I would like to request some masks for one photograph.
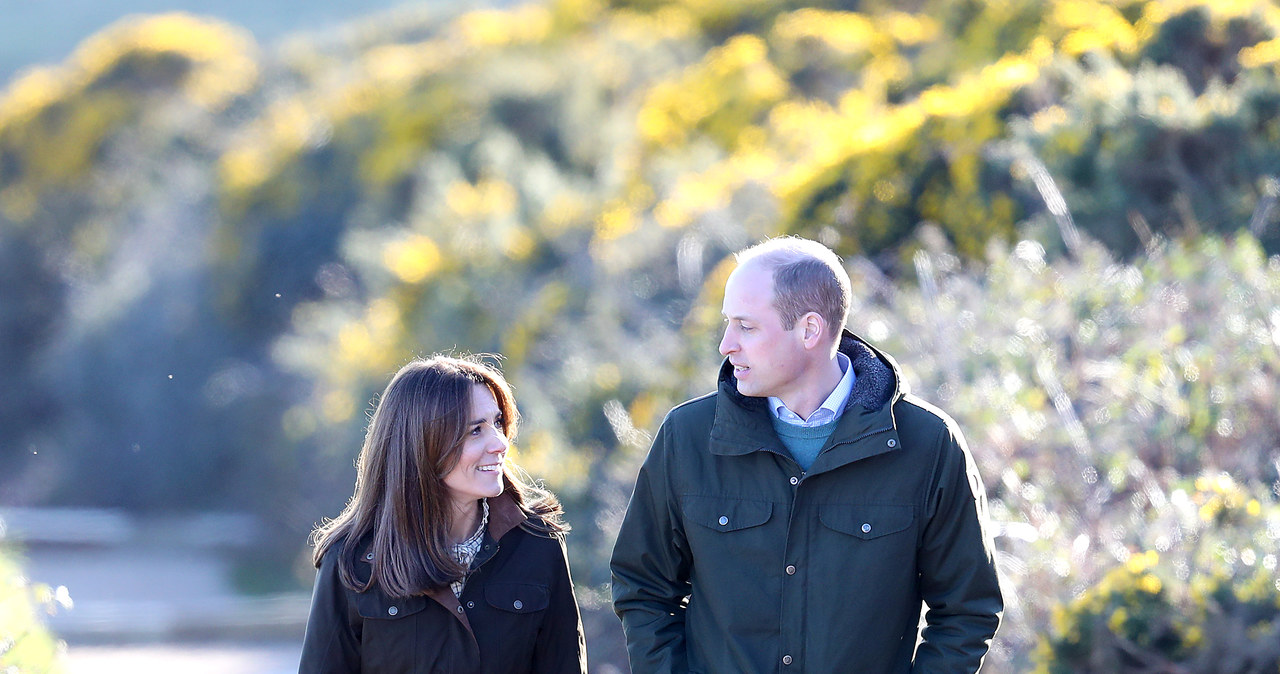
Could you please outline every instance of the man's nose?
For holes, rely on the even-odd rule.
[[[726,328],[719,345],[719,353],[726,356],[737,349],[736,344],[731,338],[729,329]]]

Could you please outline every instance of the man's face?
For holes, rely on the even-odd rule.
[[[722,311],[726,321],[724,335],[719,346],[720,353],[728,358],[733,366],[739,392],[746,396],[761,397],[775,396],[787,401],[798,388],[800,375],[804,368],[804,354],[801,329],[784,330],[780,316],[773,304],[774,295],[771,271],[749,261],[732,272],[726,284]]]

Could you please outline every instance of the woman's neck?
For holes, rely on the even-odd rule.
[[[482,511],[480,501],[476,499],[470,499],[464,502],[454,504],[454,511],[452,516],[449,536],[450,540],[456,543],[466,540],[475,532],[482,519]]]

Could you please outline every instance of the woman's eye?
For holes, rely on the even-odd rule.
[[[482,428],[481,426],[477,426],[470,430],[470,434],[473,436],[478,436],[481,434]]]

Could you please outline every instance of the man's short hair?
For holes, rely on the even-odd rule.
[[[740,266],[750,261],[754,261],[772,270],[775,309],[779,312],[784,330],[792,330],[800,317],[810,311],[817,313],[831,328],[837,342],[846,321],[851,301],[851,282],[842,262],[831,249],[818,242],[793,236],[768,239],[737,253],[735,257]]]

